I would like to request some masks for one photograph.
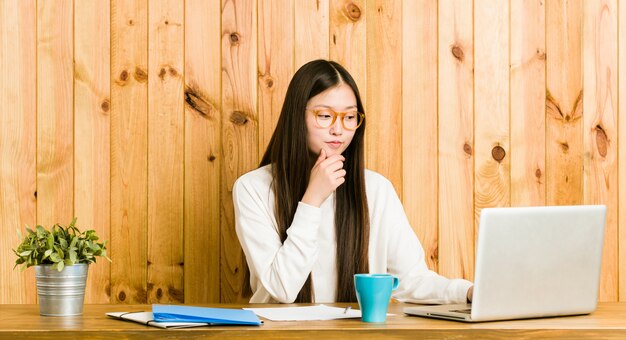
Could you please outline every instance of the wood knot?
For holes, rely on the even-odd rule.
[[[430,258],[433,262],[437,262],[438,260],[438,248],[439,247],[435,246],[432,251]]]
[[[167,20],[165,20],[164,23],[165,25],[169,25],[169,21]]]
[[[377,8],[377,12],[382,14],[383,12],[383,7],[381,6]]]
[[[103,112],[108,112],[110,109],[110,101],[107,99],[105,99],[101,104],[101,108]]]
[[[130,26],[133,26],[134,24],[134,22],[131,18],[128,22],[129,27]]]
[[[162,298],[163,294],[163,292],[161,288],[158,288],[156,291],[156,297],[159,301]]]
[[[234,33],[231,33],[229,38],[230,40],[231,45],[238,45],[240,40],[240,35],[236,32],[232,32]]]
[[[184,292],[182,289],[178,289],[174,287],[170,286],[168,286],[168,294],[171,299],[177,302],[181,302],[180,303],[184,302]]]
[[[537,168],[535,172],[535,176],[539,179],[541,178],[542,174],[542,173],[541,169]]]
[[[567,153],[569,150],[569,146],[567,142],[561,142],[560,144],[559,142],[562,151],[563,153]]]
[[[505,150],[501,146],[497,145],[499,146],[495,146],[492,150],[492,155],[493,159],[500,163],[504,158],[506,154]]]
[[[272,78],[270,77],[268,77],[265,82],[266,82],[266,86],[269,88],[272,88],[274,84],[274,82]]]
[[[606,133],[603,128],[599,125],[597,125],[595,129],[596,131],[596,145],[598,152],[602,157],[606,157],[608,148],[608,138]]]
[[[123,70],[120,74],[120,77],[119,77],[121,81],[126,82],[128,79],[128,72],[127,70]]]
[[[37,198],[37,191],[34,192],[34,197]]]
[[[546,53],[540,49],[537,49],[536,52],[537,59],[542,60],[546,60]]]
[[[461,62],[465,61],[464,60],[464,54],[463,50],[460,46],[456,45],[453,45],[451,49],[451,52],[455,58]]]
[[[216,157],[217,156],[215,156],[212,154],[207,157],[207,158],[209,162],[211,162],[215,161]]]
[[[147,72],[143,69],[137,66],[134,71],[133,78],[134,76],[135,80],[141,83],[145,83],[148,81],[148,77]]]
[[[467,143],[466,142],[463,146],[463,150],[467,155],[471,156],[473,152],[472,149],[471,145],[470,145]]]
[[[126,299],[126,295],[124,291],[121,291],[118,295],[118,300],[121,301],[125,301]]]
[[[349,2],[345,7],[346,16],[352,21],[355,22],[359,20],[361,16],[361,10],[357,5],[352,2]]]
[[[247,115],[244,112],[240,111],[233,111],[230,116],[230,120],[233,124],[238,125],[243,125],[247,123],[248,121]]]
[[[164,80],[164,78],[167,72],[166,72],[165,68],[161,68],[160,73],[159,71],[158,77],[162,80]]]
[[[205,118],[213,118],[210,116],[212,107],[208,100],[204,98],[200,93],[200,91],[191,86],[186,86],[184,94],[185,98],[185,103],[192,109],[198,113]]]
[[[173,67],[169,67],[169,74],[173,77],[175,77],[179,75],[178,71],[174,68]]]

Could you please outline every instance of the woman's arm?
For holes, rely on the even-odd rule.
[[[467,303],[468,291],[473,284],[469,281],[458,279],[448,279],[428,269],[425,260],[424,251],[422,246],[409,223],[401,203],[393,187],[389,181],[385,180],[386,184],[386,199],[383,204],[385,205],[381,219],[388,239],[387,250],[387,263],[389,273],[397,275],[401,281],[398,290],[394,292],[394,297],[401,301],[424,303]]]
[[[290,303],[294,301],[312,269],[318,255],[317,244],[316,240],[321,219],[321,209],[299,202],[292,224],[287,231],[288,238],[282,243],[274,223],[273,212],[268,211],[269,203],[262,200],[270,199],[269,190],[269,184],[249,177],[242,177],[234,184],[233,193],[237,235],[244,251],[252,276],[256,276],[265,290],[277,301],[283,303]]]

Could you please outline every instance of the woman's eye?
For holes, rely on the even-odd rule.
[[[327,114],[318,114],[318,119],[322,119],[326,120],[327,119],[331,119],[332,117],[331,115]]]
[[[356,119],[356,115],[355,115],[349,114],[351,115],[346,115],[344,119],[349,121],[354,120]]]

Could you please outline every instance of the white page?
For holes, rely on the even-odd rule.
[[[361,318],[361,310],[350,309],[335,307],[331,307],[324,305],[319,305],[317,306],[295,307],[260,308],[243,308],[246,310],[251,310],[257,315],[273,321],[298,321],[321,320],[326,320],[350,318]]]
[[[211,325],[208,323],[197,323],[175,322],[160,322],[154,321],[153,314],[152,312],[111,312],[107,313],[104,313],[108,316],[116,319],[123,320],[131,321],[146,325],[151,326],[162,328],[179,328],[198,327]]]

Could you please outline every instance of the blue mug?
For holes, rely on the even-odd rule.
[[[392,291],[398,288],[399,280],[396,276],[388,274],[355,274],[354,277],[355,290],[362,315],[362,321],[367,322],[385,322],[389,303]]]

